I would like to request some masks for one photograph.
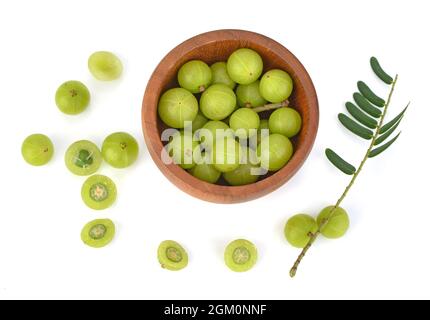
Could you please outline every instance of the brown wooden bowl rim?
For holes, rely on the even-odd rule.
[[[260,34],[250,31],[230,29],[212,31],[200,34],[185,41],[174,48],[161,60],[149,79],[145,92],[142,104],[142,124],[145,141],[150,154],[155,163],[164,175],[174,184],[182,190],[193,196],[203,200],[218,203],[232,203],[248,201],[258,198],[271,192],[287,182],[300,168],[308,156],[314,143],[318,129],[319,115],[318,100],[313,83],[307,71],[298,59],[284,46],[272,39]],[[157,106],[159,97],[153,96],[154,89],[162,85],[159,75],[160,71],[165,68],[173,68],[178,56],[196,48],[197,46],[221,40],[240,40],[255,42],[269,42],[271,47],[267,48],[282,58],[287,56],[289,62],[294,62],[295,67],[300,69],[301,76],[300,81],[304,89],[309,108],[309,121],[313,122],[303,140],[291,159],[282,169],[270,176],[253,184],[241,186],[227,186],[211,184],[196,178],[177,165],[166,165],[161,159],[161,151],[163,147],[161,140],[151,140],[150,135],[159,135],[157,126],[153,119],[148,119],[145,112],[145,106]]]

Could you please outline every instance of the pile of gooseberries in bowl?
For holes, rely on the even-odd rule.
[[[318,127],[318,104],[314,87],[308,73],[293,54],[277,42],[260,34],[238,30],[220,30],[199,35],[184,42],[170,52],[159,64],[148,83],[142,106],[142,122],[145,139],[152,158],[167,178],[184,191],[203,200],[221,203],[231,203],[251,200],[271,192],[289,180],[304,162],[312,147]]]

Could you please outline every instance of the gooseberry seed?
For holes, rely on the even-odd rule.
[[[166,255],[169,260],[176,263],[181,261],[182,259],[182,255],[180,251],[176,248],[172,247],[168,247],[166,251]]]
[[[97,240],[102,239],[105,235],[107,230],[104,224],[97,224],[90,228],[89,235],[92,239]]]
[[[233,253],[233,260],[236,264],[241,265],[242,265],[248,262],[250,258],[250,252],[244,247],[239,247],[235,249]]]
[[[98,202],[101,201],[105,200],[108,197],[109,193],[107,188],[104,184],[98,183],[94,183],[90,188],[90,195],[91,199]]]

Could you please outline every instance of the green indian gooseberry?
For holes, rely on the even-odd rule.
[[[208,119],[213,120],[221,120],[227,117],[235,110],[236,106],[236,98],[235,94],[232,89],[223,84],[214,84],[204,91],[200,99],[200,107],[202,112]]]
[[[82,83],[78,81],[73,80],[62,83],[58,88],[55,95],[55,101],[57,106],[59,110],[66,114],[71,115],[76,115],[84,111],[88,107],[90,100],[90,93],[86,86]]]
[[[269,123],[268,119],[261,119],[260,121],[260,125],[258,129],[257,136],[257,143],[259,143],[261,142],[262,134],[262,130],[268,130],[265,134],[270,133],[269,124]]]
[[[241,147],[239,143],[232,137],[227,136],[216,140],[213,148],[211,151],[212,159],[212,163],[215,168],[216,169],[221,172],[227,172],[232,171],[239,167],[242,153]]]
[[[194,140],[192,135],[185,134],[181,131],[180,133],[173,136],[171,140],[166,146],[166,150],[171,158],[173,159],[174,163],[180,165],[184,169],[190,169],[195,166],[195,158],[200,151],[200,147],[198,142]]]
[[[199,130],[198,134],[202,147],[211,149],[217,138],[221,138],[225,136],[229,136],[233,137],[234,135],[232,131],[229,126],[222,121],[209,121]]]
[[[183,88],[193,93],[197,93],[202,92],[211,84],[212,78],[212,72],[210,68],[207,64],[200,60],[193,60],[187,62],[180,68],[177,76],[179,85]]]
[[[161,97],[158,104],[158,113],[162,121],[167,125],[173,128],[184,128],[186,120],[191,122],[194,120],[198,113],[199,108],[197,99],[188,91],[182,88],[174,88],[166,91]]]
[[[230,127],[235,133],[237,137],[242,139],[249,137],[254,134],[256,134],[258,128],[260,124],[260,120],[259,116],[256,112],[251,109],[247,108],[238,108],[230,117]]]
[[[259,143],[260,143],[263,136],[263,130],[268,130],[264,132],[264,136],[268,136],[269,134],[269,128],[268,119],[260,119],[260,123],[259,127],[257,131],[257,135],[251,136],[249,139],[249,145],[252,149],[256,150]]]
[[[116,201],[117,191],[115,183],[109,178],[103,175],[93,175],[86,180],[83,185],[81,189],[81,196],[84,203],[90,208],[96,210],[101,210],[105,209],[109,207]]]
[[[199,111],[195,118],[192,122],[191,124],[192,126],[192,132],[198,131],[197,130],[202,128],[209,120]]]
[[[239,186],[254,183],[258,180],[260,176],[259,171],[260,173],[259,166],[256,164],[257,162],[255,151],[249,148],[245,147],[242,150],[242,159],[244,163],[241,163],[235,170],[223,173],[223,178],[232,186]]]
[[[289,98],[292,92],[293,88],[293,83],[292,79],[288,73],[282,70],[278,69],[272,69],[263,75],[260,81],[260,92],[264,99],[273,103],[279,103],[284,101]]]
[[[111,81],[117,79],[121,76],[123,70],[123,66],[121,61],[116,55],[111,52],[105,51],[97,51],[90,55],[88,62],[88,66],[89,70],[94,77],[98,80],[105,81]]]
[[[96,172],[99,168],[101,164],[102,160],[102,155],[99,149],[95,144],[90,141],[86,140],[80,140],[70,145],[65,154],[65,163],[67,168],[73,173],[77,175],[83,176],[92,174]]]
[[[287,222],[284,229],[284,234],[288,242],[293,246],[297,248],[304,248],[310,240],[311,235],[318,231],[318,227],[317,223],[314,218],[309,215],[305,214],[298,214],[291,217]]]
[[[157,254],[159,262],[162,268],[172,271],[178,271],[185,268],[188,264],[188,255],[185,249],[178,243],[174,241],[170,240],[165,240],[159,245]]]
[[[204,163],[198,163],[192,168],[189,171],[193,176],[203,181],[205,181],[214,184],[218,181],[221,175],[221,171],[220,173],[212,164],[203,162]],[[203,153],[203,157],[205,156]]]
[[[81,232],[81,240],[87,245],[94,248],[100,248],[105,246],[109,244],[113,240],[115,233],[115,226],[113,222],[109,219],[97,219],[90,222],[85,225]]]
[[[242,48],[233,52],[228,59],[227,64],[227,70],[228,74],[232,80],[239,84],[245,85],[250,84],[255,81],[259,78],[262,72],[263,68],[263,61],[261,57],[258,53],[251,49],[247,48]]]
[[[21,152],[24,159],[28,164],[35,166],[41,166],[47,164],[51,159],[53,155],[54,151],[54,147],[50,139],[46,135],[40,134],[32,134],[25,139],[22,144],[21,148]]]
[[[261,96],[259,87],[261,82],[258,80],[248,85],[239,85],[236,89],[237,102],[240,107],[256,107],[265,105],[268,102]]]
[[[271,134],[268,136],[263,138],[257,148],[257,154],[260,159],[261,166],[266,169],[270,171],[276,171],[282,168],[290,159],[293,153],[293,146],[290,140],[286,137],[280,134]]]
[[[253,243],[247,240],[243,239],[238,239],[233,241],[226,247],[224,255],[224,260],[227,267],[233,271],[238,272],[245,272],[251,269],[256,263],[258,259],[258,254],[257,249]]]
[[[270,115],[269,122],[270,133],[278,133],[290,138],[296,135],[300,131],[302,123],[301,117],[299,113],[295,109],[288,107],[283,107],[285,108],[280,108],[276,110]]]
[[[234,89],[236,85],[236,84],[229,76],[227,72],[227,66],[226,62],[217,62],[213,64],[210,67],[212,71],[212,83],[215,84],[223,84],[227,86],[232,89]]]
[[[134,137],[127,133],[123,132],[116,132],[106,137],[103,143],[102,147],[102,151],[103,159],[107,162],[112,166],[116,168],[125,168],[129,166],[135,162],[138,156],[139,151],[139,147],[137,142]]]
[[[328,206],[322,210],[319,214],[317,218],[317,222],[320,227],[324,219],[330,218],[326,224],[321,228],[321,234],[327,238],[332,239],[336,239],[342,237],[347,231],[349,227],[349,218],[347,212],[343,208],[339,207],[333,210],[334,206]]]

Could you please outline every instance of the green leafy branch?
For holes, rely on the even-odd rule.
[[[332,217],[334,212],[340,205],[348,193],[362,169],[367,160],[380,154],[387,149],[396,141],[400,134],[400,132],[387,142],[384,142],[395,132],[403,117],[410,103],[395,117],[390,121],[384,124],[385,117],[399,76],[397,74],[394,79],[384,71],[375,57],[370,58],[371,67],[375,74],[385,83],[391,86],[388,96],[386,101],[378,96],[362,81],[358,81],[357,86],[359,92],[353,94],[354,103],[348,101],[345,105],[350,116],[343,113],[338,113],[338,118],[340,122],[344,127],[357,136],[366,140],[370,140],[369,146],[357,169],[330,148],[326,149],[325,153],[329,161],[342,172],[352,176],[350,181],[326,218],[321,221],[316,232],[309,234],[310,239],[296,260],[290,271],[290,276],[294,277],[301,262],[310,248]]]

